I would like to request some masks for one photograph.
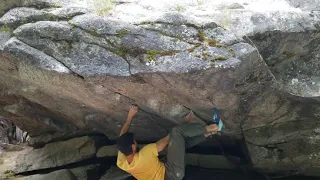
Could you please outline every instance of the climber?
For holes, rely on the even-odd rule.
[[[204,126],[200,124],[194,123],[185,124],[174,127],[171,131],[170,134],[156,142],[145,146],[138,152],[137,147],[137,143],[134,139],[133,133],[128,132],[129,127],[134,116],[137,112],[138,108],[136,106],[132,106],[130,110],[126,121],[121,130],[120,135],[117,141],[117,146],[119,150],[118,154],[117,165],[119,168],[133,175],[137,180],[180,180],[184,177],[185,171],[185,163],[184,159],[185,153],[185,149],[201,142],[213,134],[218,132],[218,126],[215,124]],[[164,149],[168,145],[166,157],[166,163],[159,162],[158,153]],[[184,119],[189,121],[193,114],[191,111]]]

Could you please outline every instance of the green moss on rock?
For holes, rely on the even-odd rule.
[[[229,48],[228,51],[229,52],[231,53],[233,57],[236,57],[236,55],[233,49],[231,48]]]
[[[116,6],[116,3],[112,0],[96,0],[92,2],[94,3],[93,4],[95,12],[97,15],[102,16],[108,15],[111,10]]]
[[[218,43],[218,41],[213,39],[208,39],[210,40],[206,39],[205,42],[207,44],[210,46],[215,47],[225,47],[229,45],[227,44]]]
[[[202,45],[199,43],[196,44],[192,47],[187,50],[190,52],[192,52],[198,47]]]
[[[124,58],[125,58],[125,55],[131,51],[131,48],[127,46],[123,46],[121,47],[117,49],[116,49],[114,53]]]
[[[86,31],[91,35],[96,37],[100,37],[100,34],[98,32],[91,30]]]
[[[117,36],[118,38],[122,38],[126,35],[128,34],[128,30],[124,29],[122,29],[117,32]]]
[[[214,61],[210,61],[210,66],[213,67],[214,67],[215,63]]]
[[[206,58],[210,56],[212,56],[207,52],[203,51],[202,53],[202,57],[205,58]]]
[[[224,44],[216,43],[216,47],[225,47],[229,45]]]
[[[130,55],[131,56],[136,57],[141,54],[146,54],[146,51],[141,49],[135,49],[129,46],[122,46],[120,47],[115,50],[109,50],[116,54],[124,58],[125,59],[126,59],[126,55]]]
[[[147,58],[149,61],[153,61],[157,55],[162,56],[171,56],[175,54],[180,52],[181,51],[173,50],[169,50],[165,51],[161,50],[150,50],[146,52],[147,56]]]
[[[197,36],[198,36],[199,41],[204,42],[206,40],[206,36],[204,32],[205,31],[200,30]]]
[[[179,5],[178,4],[175,8],[176,11],[179,12],[184,12],[186,10],[183,6]]]
[[[206,40],[206,42],[207,42],[209,46],[216,46],[217,42],[216,40]]]
[[[291,58],[295,56],[296,55],[292,52],[284,51],[282,54],[287,58]]]
[[[228,57],[224,56],[214,56],[211,60],[211,61],[215,61],[218,60],[223,61],[228,59]]]
[[[1,25],[0,31],[5,32],[11,32],[11,30],[7,25],[3,25],[2,27]]]

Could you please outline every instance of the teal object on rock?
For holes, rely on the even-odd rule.
[[[223,123],[220,117],[220,113],[218,109],[214,107],[213,110],[213,117],[212,121],[213,123],[211,124],[216,124],[218,126],[218,130],[219,132],[221,131],[223,127]],[[213,131],[212,134],[215,134]]]

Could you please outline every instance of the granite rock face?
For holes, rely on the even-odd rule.
[[[183,122],[182,118],[190,110],[194,111],[198,122],[205,123],[212,118],[211,107],[219,107],[225,124],[224,135],[237,139],[244,139],[254,166],[268,172],[298,171],[302,173],[319,166],[317,159],[320,110],[319,91],[320,87],[319,60],[320,15],[316,8],[320,2],[315,0],[310,4],[291,0],[244,2],[200,1],[146,1],[138,0],[121,2],[117,1],[107,7],[101,5],[98,14],[97,7],[92,1],[62,0],[30,0],[7,3],[1,11],[3,15],[0,19],[0,71],[0,114],[31,135],[32,144],[43,144],[74,136],[92,133],[103,133],[111,139],[116,138],[126,117],[129,106],[134,103],[138,105],[140,110],[134,120],[131,129],[139,141],[154,141],[166,135],[172,127]],[[102,8],[108,16],[100,16]],[[257,7],[264,7],[263,11]]]
[[[36,170],[57,167],[77,162],[95,157],[95,155],[99,147],[99,143],[101,143],[102,139],[98,137],[90,137],[86,136],[84,137],[80,137],[65,141],[50,143],[44,147],[39,149],[33,149],[27,154],[22,154],[18,161],[17,166],[14,170],[15,173],[19,173]],[[75,174],[79,174],[77,169],[72,169],[72,173],[74,170]]]
[[[100,179],[101,180],[125,180],[129,177],[131,176],[131,175],[122,170],[117,167],[113,167],[115,166],[111,167]]]

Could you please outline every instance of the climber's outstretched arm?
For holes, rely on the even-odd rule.
[[[156,142],[156,147],[158,152],[160,152],[168,145],[169,139],[169,135],[167,135],[167,136],[163,138]]]
[[[133,105],[132,107],[131,105],[131,107],[128,114],[127,119],[122,128],[120,132],[120,136],[127,132],[128,132],[128,130],[130,126],[132,120],[134,116],[137,112],[138,111],[138,107]]]

